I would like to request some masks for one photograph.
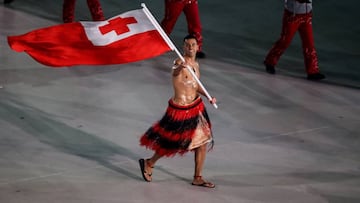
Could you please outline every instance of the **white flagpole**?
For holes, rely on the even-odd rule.
[[[145,3],[141,3],[141,5],[143,8],[143,10],[149,19],[155,27],[160,34],[171,49],[176,52],[176,53],[183,62],[185,62],[185,60],[176,47],[172,42],[167,35],[163,30],[151,13],[146,6]],[[191,66],[185,66],[202,89],[209,100],[213,99],[212,98],[203,85],[194,72],[190,67]],[[213,106],[217,109],[218,107],[216,103],[213,103]]]

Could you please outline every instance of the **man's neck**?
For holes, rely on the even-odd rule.
[[[195,62],[196,61],[196,57],[194,56],[190,56],[186,55],[184,56],[185,60],[192,62]]]

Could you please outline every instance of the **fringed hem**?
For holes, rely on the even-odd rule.
[[[145,147],[148,149],[155,151],[157,155],[168,157],[172,157],[178,154],[178,155],[182,156],[186,153],[190,151],[186,149],[165,149],[163,148],[158,144],[152,140],[147,139],[147,137],[143,136],[140,141],[140,145]]]

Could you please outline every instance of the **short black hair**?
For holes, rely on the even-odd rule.
[[[185,43],[185,40],[190,39],[195,39],[198,44],[198,41],[196,37],[194,35],[190,34],[188,35],[186,35],[183,40]]]

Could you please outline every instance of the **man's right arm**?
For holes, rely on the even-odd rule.
[[[184,66],[182,65],[182,61],[180,59],[176,59],[174,62],[174,64],[172,68],[173,70],[173,74],[172,72],[173,77],[175,77],[179,75],[181,71]]]

